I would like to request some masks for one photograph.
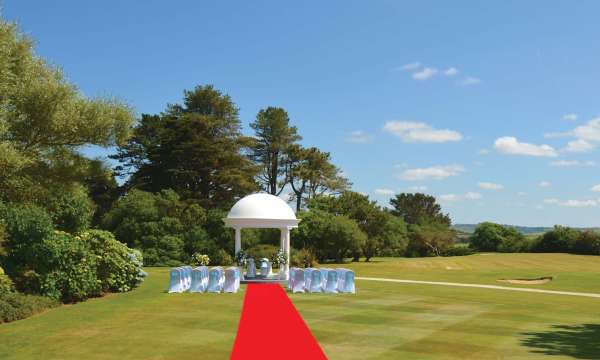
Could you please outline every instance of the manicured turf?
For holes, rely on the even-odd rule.
[[[600,299],[479,289],[357,281],[358,293],[353,295],[295,294],[290,296],[330,359],[535,359],[552,353],[554,359],[599,359],[600,353]],[[165,294],[164,290],[168,277],[167,269],[149,269],[150,277],[142,287],[130,293],[114,295],[80,304],[58,308],[25,320],[0,326],[0,359],[227,359],[233,344],[244,293],[233,294]],[[600,292],[600,258],[568,255],[524,254],[494,254],[440,259],[380,259],[370,264],[344,264],[355,269],[358,275],[396,278],[498,284],[495,280],[499,277],[555,276],[556,280],[549,284],[535,286],[542,289]],[[257,331],[282,331],[276,324],[256,324]]]

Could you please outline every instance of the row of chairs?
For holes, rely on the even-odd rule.
[[[272,263],[266,258],[261,258],[260,261],[260,275],[264,276],[268,276],[272,275]],[[256,267],[254,258],[247,258],[247,266],[246,277],[252,278],[257,276],[256,271]]]
[[[290,268],[288,287],[293,293],[302,292],[321,293],[319,292],[332,293],[356,293],[354,281],[355,276],[354,271],[342,268],[333,269],[327,268],[308,268],[304,269],[298,268]]]
[[[205,292],[216,293],[224,292],[231,293],[235,293],[239,290],[241,275],[240,270],[236,267],[229,267],[225,269],[218,266],[210,269],[205,266],[200,266],[193,269],[191,266],[182,266],[170,270],[169,293],[179,293],[184,292],[201,293]]]

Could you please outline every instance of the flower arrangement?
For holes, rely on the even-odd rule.
[[[287,264],[287,258],[286,253],[282,250],[281,249],[277,252],[276,256],[275,261],[279,267],[283,266]]]
[[[192,261],[193,265],[198,266],[208,266],[210,262],[210,260],[209,256],[205,254],[195,253],[192,256]]]
[[[243,250],[241,250],[235,254],[235,256],[234,260],[237,265],[241,267],[246,266],[247,262],[248,256]]]

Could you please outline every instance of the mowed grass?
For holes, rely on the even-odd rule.
[[[534,359],[552,355],[556,359],[600,359],[600,299],[494,290],[375,282],[357,280],[357,295],[289,294],[292,300],[330,359]],[[0,325],[0,359],[228,359],[234,340],[243,300],[244,286],[239,294],[166,294],[164,290],[168,280],[168,269],[151,268],[149,277],[142,287],[130,293],[113,295],[79,304],[57,308],[22,321]],[[557,254],[494,254],[440,259],[379,259],[369,264],[343,264],[356,270],[358,276],[365,276],[497,284],[496,277],[557,276],[554,282],[535,288],[600,292],[600,258]],[[282,330],[275,324],[257,324],[257,331],[277,332]],[[564,279],[582,282],[573,285]]]

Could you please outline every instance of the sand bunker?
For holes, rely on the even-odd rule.
[[[515,284],[537,285],[545,284],[553,280],[553,277],[549,276],[551,277],[544,277],[529,279],[498,279],[497,281],[499,282]]]

